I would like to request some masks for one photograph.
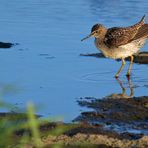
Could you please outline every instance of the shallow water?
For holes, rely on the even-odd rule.
[[[21,1],[17,0],[1,0],[0,10],[1,16],[1,21],[0,25],[1,31],[0,41],[18,43],[18,45],[10,49],[0,49],[0,86],[3,100],[16,105],[11,110],[16,111],[14,110],[20,109],[24,110],[27,103],[31,101],[36,105],[38,114],[45,116],[61,116],[67,122],[73,120],[83,109],[76,102],[77,98],[88,96],[91,96],[99,98],[115,93],[119,93],[122,91],[117,81],[113,77],[121,64],[122,63],[114,61],[114,60],[90,57],[86,57],[78,56],[82,53],[93,53],[97,52],[92,39],[82,43],[80,40],[88,34],[92,25],[99,22],[104,24],[108,27],[130,25],[137,22],[144,14],[148,15],[148,4],[147,0],[115,0],[111,1],[103,0],[80,0],[76,1],[56,0],[25,0]],[[144,65],[134,64],[131,78],[134,88],[134,95],[139,96],[148,95],[148,78],[147,74],[148,70],[148,66]],[[124,74],[126,73],[127,65],[123,71],[120,78],[127,88],[128,87],[128,83]],[[146,52],[148,48],[148,44],[143,48]],[[1,109],[1,111],[5,111],[5,109]]]

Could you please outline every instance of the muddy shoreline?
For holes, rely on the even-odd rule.
[[[51,147],[58,144],[62,147],[90,147],[109,148],[144,148],[148,147],[148,136],[145,136],[143,135],[135,139],[136,138],[131,138],[134,136],[126,132],[124,135],[121,135],[115,132],[108,130],[103,130],[105,129],[101,127],[103,126],[95,125],[89,125],[84,123],[78,124],[74,124],[54,123],[47,123],[47,124],[40,126],[40,132],[42,133],[41,140],[42,143],[44,147]],[[72,126],[77,126],[72,129],[62,134],[58,135],[53,135],[49,134],[45,135],[43,133],[49,132],[59,126],[63,126],[63,125],[68,127],[74,125]],[[19,131],[15,132],[15,139],[19,137],[22,137],[24,131]],[[30,143],[29,143],[24,146],[29,147],[34,147],[30,140]],[[19,146],[19,142],[15,145]]]
[[[92,98],[90,97],[84,98],[80,98],[78,101],[79,105],[86,106],[91,109],[91,111],[83,112],[76,118],[75,118],[73,123],[53,122],[49,122],[43,123],[39,125],[39,130],[42,143],[44,147],[51,147],[55,145],[55,144],[59,144],[63,147],[90,147],[113,148],[144,148],[148,147],[148,113],[147,115],[148,109],[148,96],[135,97],[129,98],[119,98],[111,96],[103,99]],[[19,139],[23,137],[24,134],[30,135],[30,139],[32,136],[30,129],[21,129],[13,131],[13,137],[16,144],[14,145],[19,147]],[[14,116],[19,115],[18,113],[8,113],[9,120],[14,120]],[[61,133],[57,135],[51,132],[58,128],[64,129]],[[142,132],[130,132],[133,130],[128,130],[124,127],[128,127],[127,125],[131,125],[129,127]],[[25,144],[25,147],[34,147],[32,143],[32,138],[29,143]],[[120,125],[122,130],[115,130],[116,124],[120,127]],[[2,118],[7,118],[7,113],[2,113]],[[15,120],[21,120],[20,116]],[[107,124],[110,128],[106,128]],[[24,114],[19,114],[23,116],[24,119]],[[38,116],[36,116],[38,121]],[[11,117],[12,114],[12,119]]]

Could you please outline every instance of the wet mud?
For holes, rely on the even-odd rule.
[[[77,102],[80,106],[89,108],[91,111],[83,112],[73,121],[85,122],[87,122],[92,125],[99,124],[105,127],[104,128],[115,131],[121,134],[129,133],[134,135],[135,133],[135,139],[137,135],[148,135],[148,99],[147,95],[142,97],[124,98],[108,98],[100,99],[88,97],[82,98]]]
[[[79,122],[83,122],[88,123],[92,125],[97,125],[95,124],[101,125],[105,129],[116,132],[121,135],[127,136],[127,134],[131,135],[131,138],[135,139],[143,135],[148,135],[148,96],[144,96],[134,97],[134,87],[130,79],[128,79],[128,87],[123,85],[122,80],[121,82],[118,78],[117,81],[118,82],[120,87],[121,87],[121,93],[114,93],[107,95],[106,96],[102,98],[88,97],[83,97],[77,100],[79,106],[87,108],[88,111],[82,111],[80,115],[74,119],[74,121]]]
[[[50,147],[57,146],[54,144],[58,144],[62,147],[87,147],[91,148],[92,147],[113,148],[117,147],[118,148],[127,148],[131,147],[138,148],[144,147],[144,148],[148,146],[148,126],[147,121],[148,117],[147,113],[148,109],[148,96],[138,97],[119,98],[113,97],[115,95],[110,95],[102,99],[91,97],[86,97],[78,99],[78,104],[82,107],[87,107],[89,111],[83,112],[76,118],[74,123],[52,122],[41,122],[39,128],[41,139],[42,144],[46,147]],[[26,128],[24,129],[22,128],[13,132],[13,137],[16,144],[19,148],[19,139],[23,137],[23,135],[30,135],[30,138],[32,137],[31,130]],[[10,120],[14,121],[14,119],[20,121],[20,117],[22,117],[22,120],[26,122],[26,114],[20,113],[22,114],[16,113],[1,113],[0,115],[2,119],[7,118]],[[29,143],[23,147],[34,147],[31,138]],[[60,128],[62,132],[58,134],[54,134],[54,129],[55,131]],[[136,129],[142,132],[131,132],[130,133],[131,129]],[[116,128],[118,124],[118,128]],[[18,117],[19,118],[13,118]]]
[[[105,130],[102,126],[96,125],[92,125],[84,123],[71,124],[57,123],[47,123],[39,127],[41,135],[41,141],[45,148],[46,147],[51,147],[56,146],[59,144],[58,146],[63,147],[70,147],[68,148],[75,147],[87,147],[92,148],[90,147],[109,148],[146,148],[148,145],[148,136],[143,135],[136,138],[132,138],[132,134],[125,133],[124,135],[119,134],[115,132],[109,130]],[[60,126],[62,127],[65,126],[68,128],[73,126],[74,127],[70,129],[63,133],[58,135],[50,134],[50,132]],[[24,132],[29,132],[29,130],[20,130],[16,132],[15,133],[14,139],[18,139],[18,137],[22,137]],[[34,147],[31,142],[31,140],[30,139],[30,143],[25,146],[27,147]],[[19,142],[17,145],[19,146]],[[48,134],[46,133],[49,132]]]

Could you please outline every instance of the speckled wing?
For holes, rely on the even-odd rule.
[[[143,16],[141,20],[136,24],[132,26],[128,27],[120,28],[122,27],[116,27],[110,28],[108,29],[104,39],[104,43],[110,48],[118,47],[122,45],[124,45],[131,42],[137,34],[137,37],[140,36],[140,32],[138,36],[138,33],[139,29],[144,25],[144,20],[145,16]],[[140,31],[143,32],[143,31],[144,30]]]
[[[105,36],[104,41],[104,42],[106,45],[107,46],[110,48],[118,47],[122,45],[124,45],[130,42],[134,37],[137,33],[137,29],[129,28],[119,28],[116,27],[112,28],[108,29],[108,30]]]

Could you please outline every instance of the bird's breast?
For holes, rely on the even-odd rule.
[[[105,57],[113,58],[113,54],[112,56],[113,52],[112,54],[111,49],[106,46],[103,41],[99,40],[100,39],[95,39],[95,44],[98,50],[102,52],[103,53]]]
[[[105,42],[98,40],[100,39],[95,39],[95,44],[98,50],[102,52],[104,55],[106,57],[114,59],[118,59],[125,58],[137,53],[139,51],[140,47],[142,47],[145,41],[146,40],[136,41],[132,42],[118,47],[112,48],[107,47],[104,43]]]

